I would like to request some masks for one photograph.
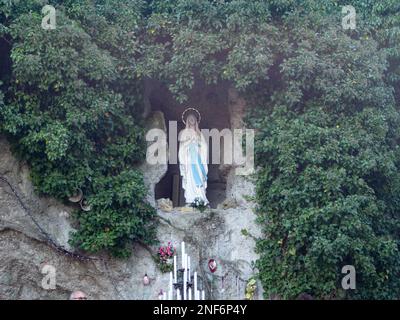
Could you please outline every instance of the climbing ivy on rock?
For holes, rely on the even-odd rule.
[[[153,7],[148,16],[143,55],[139,60],[138,70],[149,76],[164,79],[178,99],[184,100],[198,75],[209,83],[227,81],[241,91],[252,108],[247,125],[257,129],[257,164],[260,170],[257,179],[258,222],[264,227],[264,237],[257,242],[257,249],[261,256],[257,264],[266,297],[274,294],[284,298],[295,298],[303,292],[318,298],[393,298],[399,296],[399,246],[398,227],[399,181],[398,143],[399,121],[398,101],[399,22],[397,1],[352,1],[357,13],[357,29],[345,31],[342,27],[342,6],[350,4],[345,1],[183,1],[152,1]],[[357,291],[344,291],[341,286],[342,266],[353,264],[357,271]]]
[[[273,86],[272,90],[260,90],[260,86],[255,86],[248,93],[254,107],[248,121],[257,129],[256,154],[259,169],[257,184],[258,220],[264,227],[265,237],[257,242],[257,249],[261,256],[257,263],[266,295],[278,295],[283,298],[295,298],[304,292],[321,299],[350,298],[373,299],[395,299],[400,293],[399,245],[400,162],[399,153],[400,116],[393,89],[385,75],[388,61],[387,50],[379,48],[379,43],[368,35],[350,34],[333,25],[328,18],[318,31],[298,25],[290,34],[288,41],[294,45],[287,54],[282,53],[282,62],[274,74],[274,84],[267,80],[261,84],[265,87]],[[356,272],[356,290],[343,291],[341,281],[344,276],[341,271],[345,265],[354,265]]]
[[[257,264],[260,270],[261,279],[268,294],[278,294],[285,298],[293,298],[304,292],[323,299],[344,297],[378,299],[397,297],[400,289],[398,279],[400,272],[398,261],[400,254],[398,245],[399,219],[398,207],[400,199],[399,151],[395,141],[399,138],[400,121],[398,112],[392,108],[370,107],[354,114],[348,113],[346,117],[337,117],[318,105],[307,105],[306,110],[300,115],[293,113],[282,107],[278,107],[262,122],[257,149],[261,167],[257,184],[257,192],[259,220],[264,226],[266,238],[258,240],[257,247],[261,257]],[[341,287],[342,274],[341,270],[344,265],[354,265],[357,273],[357,289],[346,292]]]
[[[141,118],[141,85],[132,70],[137,43],[121,16],[114,17],[118,8],[104,5],[96,8],[83,1],[72,1],[57,9],[57,29],[49,31],[41,29],[41,11],[42,1],[27,1],[26,3],[13,7],[5,20],[11,45],[12,73],[9,77],[9,89],[6,93],[6,103],[0,110],[0,130],[8,135],[16,152],[30,164],[32,180],[38,192],[65,200],[80,188],[92,210],[88,212],[76,210],[77,232],[72,234],[71,243],[77,247],[90,252],[108,250],[119,256],[126,256],[130,252],[129,245],[133,241],[152,242],[155,238],[154,224],[155,210],[144,201],[147,190],[144,186],[142,173],[136,168],[144,158],[145,148]],[[130,26],[135,24],[134,16],[130,15]],[[131,3],[130,12],[136,12],[137,8]]]
[[[247,125],[256,129],[257,186],[258,220],[265,234],[257,242],[259,276],[267,297],[274,293],[284,298],[294,298],[305,292],[319,298],[396,298],[400,295],[399,268],[399,133],[400,21],[398,0],[355,0],[351,3],[357,10],[357,30],[343,30],[341,9],[349,1],[315,0],[240,0],[222,1],[200,0],[155,0],[151,1],[81,0],[53,1],[58,10],[56,31],[46,32],[40,29],[41,8],[46,1],[27,0],[16,5],[1,0],[0,32],[11,45],[12,71],[1,75],[5,103],[0,110],[0,128],[14,143],[14,150],[31,165],[33,182],[40,192],[63,200],[80,187],[93,207],[89,213],[77,213],[77,231],[72,238],[72,244],[89,251],[110,250],[119,255],[126,255],[128,245],[133,241],[149,241],[154,238],[153,220],[155,213],[143,200],[146,192],[137,165],[143,159],[144,149],[141,119],[141,79],[148,77],[162,80],[179,101],[184,101],[199,78],[213,85],[223,82],[237,88],[251,106]],[[357,272],[357,291],[341,290],[341,268],[348,263],[354,265]]]
[[[399,165],[398,159],[399,123],[398,103],[399,81],[399,1],[351,1],[357,12],[357,29],[346,31],[342,29],[342,6],[350,4],[345,1],[183,1],[152,1],[153,7],[149,13],[143,55],[139,60],[139,69],[145,74],[165,80],[179,99],[185,99],[185,94],[192,86],[198,74],[209,83],[228,81],[245,95],[253,110],[249,116],[248,125],[257,129],[257,164],[260,168],[257,185],[258,219],[265,232],[256,247],[261,256],[257,264],[266,295],[276,294],[284,298],[294,298],[305,292],[319,298],[393,298],[399,295],[398,243]],[[357,271],[357,291],[346,291],[341,289],[341,267],[352,263]]]

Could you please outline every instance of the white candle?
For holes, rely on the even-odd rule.
[[[183,286],[183,300],[187,300],[187,270],[185,267],[184,271]]]
[[[164,292],[163,295],[163,300],[167,300],[167,292]]]
[[[185,283],[187,280],[187,254],[185,253],[182,259],[183,259],[182,264],[183,262],[183,266],[182,267],[184,271],[183,274],[183,282]]]
[[[172,292],[173,290],[173,279],[172,272],[170,272],[170,278],[169,287],[169,291]]]
[[[179,287],[176,292],[177,292],[177,300],[181,300],[180,291]]]
[[[194,292],[195,298],[193,299],[198,300],[197,291],[197,272],[194,272]]]
[[[202,297],[201,300],[205,300],[205,292],[203,289],[201,293]]]
[[[174,283],[177,283],[177,258],[175,254],[174,257]]]
[[[168,300],[173,300],[172,294],[173,294],[171,290],[169,290],[168,295]]]
[[[191,288],[189,288],[188,293],[188,300],[192,300],[192,292]]]
[[[181,243],[182,259],[182,268],[184,268],[185,260],[184,261],[185,253],[185,243],[183,242]]]
[[[191,269],[190,262],[190,256],[187,256],[187,263],[188,275],[188,279],[189,283],[191,278],[190,277],[190,267]]]

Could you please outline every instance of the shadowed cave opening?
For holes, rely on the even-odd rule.
[[[225,85],[207,85],[198,81],[188,96],[188,101],[183,104],[178,103],[173,97],[166,86],[160,83],[152,83],[149,98],[152,111],[159,111],[163,113],[165,119],[168,137],[169,140],[169,121],[177,121],[178,133],[185,127],[181,119],[183,111],[189,107],[195,107],[201,114],[201,118],[200,129],[217,129],[220,131],[230,127],[230,116],[228,104],[228,91]],[[155,199],[167,198],[173,201],[173,207],[180,207],[185,205],[184,192],[182,185],[182,179],[179,169],[179,164],[168,164],[168,170],[164,176],[155,187]],[[213,146],[213,142],[211,138],[209,141],[209,155],[207,197],[210,203],[211,208],[215,208],[226,199],[226,179],[227,173],[226,166],[211,163],[211,154]],[[223,145],[223,137],[220,140],[221,149]]]

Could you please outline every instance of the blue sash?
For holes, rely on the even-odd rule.
[[[203,186],[203,182],[206,180],[207,176],[206,172],[201,160],[199,147],[197,143],[196,143],[191,142],[189,146],[190,159],[192,174],[194,178],[196,186],[199,187]]]

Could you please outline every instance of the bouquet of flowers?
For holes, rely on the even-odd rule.
[[[158,263],[161,271],[164,272],[168,272],[173,270],[173,256],[174,256],[176,252],[176,248],[170,243],[172,242],[168,242],[167,246],[160,246],[158,252]]]
[[[197,198],[189,205],[193,208],[198,210],[202,213],[203,212],[207,209],[207,205],[205,204],[204,200],[200,199],[201,198]]]

